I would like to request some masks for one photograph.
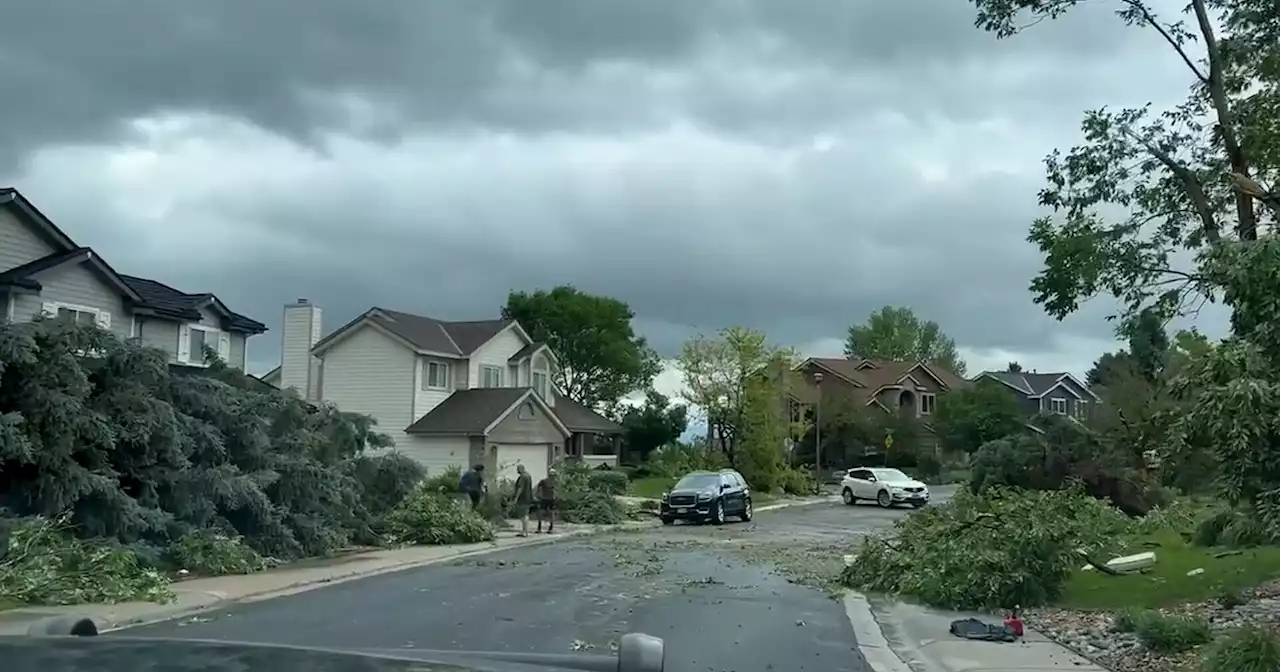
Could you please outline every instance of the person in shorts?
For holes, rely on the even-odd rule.
[[[531,477],[522,463],[517,468],[517,478],[515,482],[514,503],[515,501],[516,514],[521,524],[521,530],[518,536],[527,538],[529,523],[529,514],[533,499],[533,485]]]
[[[547,522],[547,533],[553,533],[556,497],[556,469],[550,468],[547,477],[539,481],[535,489],[538,500],[538,519],[537,532],[541,534],[544,518]]]

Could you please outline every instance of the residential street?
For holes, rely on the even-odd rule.
[[[862,534],[887,525],[910,511],[832,503],[760,513],[752,523],[731,523],[721,527],[677,525],[519,549],[345,583],[277,599],[251,603],[189,619],[126,630],[129,635],[223,639],[348,648],[410,648],[565,653],[578,649],[605,654],[619,635],[636,630],[665,638],[671,672],[717,670],[812,670],[862,672],[867,670],[843,607],[824,583],[838,571],[842,555],[854,546]]]

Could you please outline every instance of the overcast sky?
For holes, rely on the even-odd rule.
[[[1042,261],[1025,239],[1043,177],[1042,156],[1077,143],[1080,113],[1091,106],[1166,103],[1182,98],[1188,80],[1155,36],[1121,26],[1103,1],[1002,43],[972,27],[973,7],[963,0],[153,0],[0,0],[7,28],[0,46],[0,183],[16,186],[82,244],[96,248],[121,272],[154,277],[189,292],[208,291],[273,328],[250,342],[251,370],[261,373],[278,363],[281,305],[300,296],[322,305],[328,330],[373,305],[451,319],[494,317],[509,291],[569,283],[630,302],[640,330],[668,357],[692,333],[743,323],[812,355],[838,355],[845,327],[885,304],[904,305],[939,323],[961,345],[972,373],[1016,359],[1029,369],[1082,371],[1112,343],[1105,301],[1060,324],[1041,313],[1026,287]],[[1201,317],[1203,330],[1220,333],[1220,312]]]

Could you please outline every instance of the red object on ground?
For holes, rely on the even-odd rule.
[[[1015,636],[1020,637],[1024,636],[1024,626],[1017,612],[1015,611],[1007,617],[1004,622],[1005,626],[1011,630]]]

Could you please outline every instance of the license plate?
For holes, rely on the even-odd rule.
[[[681,507],[676,509],[677,513],[687,513],[688,509],[689,508],[683,507]]]

